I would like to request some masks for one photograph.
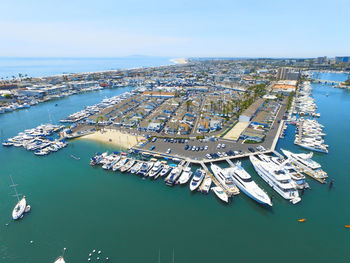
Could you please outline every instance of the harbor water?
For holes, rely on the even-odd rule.
[[[89,166],[89,158],[96,152],[117,150],[106,145],[77,139],[69,142],[68,147],[44,157],[38,157],[22,148],[0,146],[0,263],[43,263],[52,262],[60,255],[63,248],[67,248],[65,256],[66,262],[87,262],[88,254],[94,249],[102,251],[100,258],[110,257],[110,262],[139,262],[148,263],[159,262],[179,262],[184,263],[203,262],[316,262],[320,263],[339,262],[348,262],[350,231],[343,226],[350,223],[350,210],[347,203],[350,198],[350,181],[348,155],[350,147],[350,114],[350,92],[327,85],[315,84],[313,94],[321,116],[319,122],[325,126],[326,142],[329,146],[329,154],[314,153],[314,157],[335,181],[333,189],[307,178],[312,190],[306,190],[300,203],[293,205],[280,197],[258,177],[248,159],[242,160],[243,165],[253,178],[270,196],[274,195],[272,208],[262,207],[242,193],[234,198],[231,204],[225,205],[212,194],[190,193],[188,186],[167,187],[162,180],[153,181],[129,174],[114,173]],[[57,123],[60,119],[89,105],[97,103],[105,97],[113,96],[131,90],[131,87],[90,92],[40,104],[31,108],[0,115],[0,135],[2,140],[14,136],[19,132],[50,121]],[[16,201],[12,191],[9,175],[13,177],[19,192],[25,195],[33,210],[21,220],[12,222],[11,213]],[[293,145],[295,126],[289,126],[285,138],[279,141],[277,148],[285,148],[295,152],[305,152],[300,147]],[[298,223],[299,218],[307,218],[306,222]],[[78,156],[80,160],[72,159],[71,155]]]

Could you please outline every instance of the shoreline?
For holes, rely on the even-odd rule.
[[[173,64],[167,64],[163,65],[155,66],[142,66],[127,68],[118,68],[114,69],[100,70],[88,72],[64,72],[56,74],[49,75],[35,76],[27,76],[34,79],[38,78],[39,79],[55,77],[61,77],[67,75],[71,75],[80,74],[84,75],[85,74],[101,74],[111,72],[121,71],[130,70],[134,70],[146,68],[155,68],[162,67],[171,66],[174,64],[186,64],[187,60],[183,58],[175,59],[165,58]],[[14,81],[12,80],[14,79],[5,79],[1,82],[8,81]],[[11,74],[16,76],[19,72],[15,73],[11,73]],[[176,61],[178,61],[178,60],[182,61],[186,61],[186,62],[181,63]],[[19,79],[19,77],[16,77],[14,80],[20,80]]]
[[[170,59],[170,61],[176,64],[187,64],[188,62],[189,61],[185,58],[173,58],[175,59]]]
[[[77,139],[82,140],[88,140],[111,145],[118,147],[121,147],[125,149],[129,149],[135,146],[143,140],[145,140],[145,138],[141,136],[135,135],[133,135],[119,131],[109,129],[107,130],[102,131],[97,131],[91,134],[85,135],[81,137],[77,138]]]

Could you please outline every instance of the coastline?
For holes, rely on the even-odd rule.
[[[187,64],[188,62],[189,61],[185,58],[173,58],[175,59],[170,59],[170,61],[176,64]]]
[[[133,135],[119,131],[108,129],[109,130],[97,131],[91,134],[85,135],[77,139],[82,140],[89,140],[107,144],[122,148],[129,149],[134,146],[141,142],[141,140],[144,140],[145,138],[141,136]]]

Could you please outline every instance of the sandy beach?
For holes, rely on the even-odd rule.
[[[169,60],[177,64],[184,64],[188,63],[187,59],[185,58],[173,58],[175,59],[171,59]]]
[[[114,130],[105,130],[103,131],[97,131],[94,133],[83,136],[78,139],[82,139],[91,140],[95,141],[112,145],[123,148],[128,149],[138,144],[141,140],[145,139],[145,138],[141,136],[137,136],[129,134]]]

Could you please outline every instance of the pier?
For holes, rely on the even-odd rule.
[[[229,189],[224,185],[221,184],[216,178],[209,170],[205,164],[204,162],[200,162],[200,164],[205,171],[208,177],[209,176],[212,180],[212,181],[216,186],[220,186],[228,196],[229,197],[231,197],[235,195],[238,195],[240,192],[236,185],[235,185],[233,189]]]

